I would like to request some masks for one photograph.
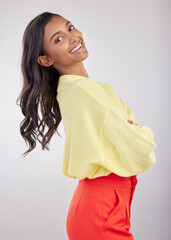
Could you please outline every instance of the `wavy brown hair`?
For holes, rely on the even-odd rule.
[[[37,60],[38,56],[43,55],[43,43],[44,31],[46,24],[50,21],[53,16],[58,16],[63,17],[60,15],[48,12],[44,12],[33,19],[27,26],[24,32],[23,39],[23,47],[21,64],[21,68],[23,80],[23,86],[21,92],[16,101],[17,105],[19,105],[24,116],[24,118],[20,124],[20,132],[26,143],[29,147],[27,151],[21,154],[25,156],[36,147],[36,141],[38,140],[41,144],[43,150],[45,149],[49,150],[48,144],[50,141],[52,136],[56,131],[59,124],[61,120],[61,115],[59,105],[56,97],[57,93],[57,89],[59,77],[60,76],[57,70],[53,66],[47,67],[38,64]],[[45,128],[48,130],[45,133]],[[61,137],[59,133],[57,134]]]

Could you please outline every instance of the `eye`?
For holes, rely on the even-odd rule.
[[[71,25],[69,29],[73,28],[72,31],[75,27],[75,25]]]
[[[63,37],[60,37],[55,39],[55,43],[59,42],[60,40],[59,39]]]
[[[59,37],[55,39],[55,43],[62,41],[58,39],[62,38],[63,37]],[[75,30],[75,25],[71,25],[69,28],[69,31],[71,28],[71,32],[74,28]]]

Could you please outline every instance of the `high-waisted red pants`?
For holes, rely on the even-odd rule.
[[[102,176],[97,178],[91,179],[86,178],[82,180],[79,180],[77,187],[73,195],[69,208],[66,223],[67,233],[70,240],[134,240],[133,235],[129,231],[131,225],[130,221],[131,205],[134,192],[135,188],[137,184],[137,176],[127,177],[122,177],[112,173],[107,176]]]

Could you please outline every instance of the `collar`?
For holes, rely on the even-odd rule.
[[[89,77],[87,77],[79,75],[67,74],[63,74],[65,75],[61,75],[59,78],[58,83],[58,90],[66,83],[78,80],[79,79],[85,78],[88,79],[92,79]]]

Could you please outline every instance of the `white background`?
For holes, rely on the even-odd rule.
[[[104,1],[94,0],[78,1],[61,0],[55,1],[35,0],[23,1],[19,0],[1,2],[0,41],[0,100],[1,106],[0,145],[1,149],[0,162],[0,240],[53,240],[57,239],[64,240],[68,239],[65,226],[67,213],[71,199],[78,182],[63,175],[60,170],[62,161],[65,135],[62,122],[59,126],[58,130],[62,138],[55,134],[51,140],[50,151],[42,151],[39,144],[25,159],[20,155],[28,149],[19,132],[19,123],[24,119],[20,109],[16,104],[16,99],[21,91],[22,81],[20,66],[22,47],[22,38],[25,27],[34,17],[45,11],[49,11],[60,14],[70,21],[82,32],[89,54],[88,58],[84,62],[88,74],[95,80],[109,84],[132,110],[137,119],[139,125],[148,125],[154,131],[157,147],[155,151],[157,162],[146,172],[138,175],[138,184],[134,194],[131,219],[132,223],[131,232],[136,240],[171,240],[171,211],[170,172],[171,166],[170,155],[171,143],[170,139],[171,131],[171,103],[170,99],[171,83],[171,73],[169,68],[171,64],[171,13],[171,1],[163,0],[108,0]]]

